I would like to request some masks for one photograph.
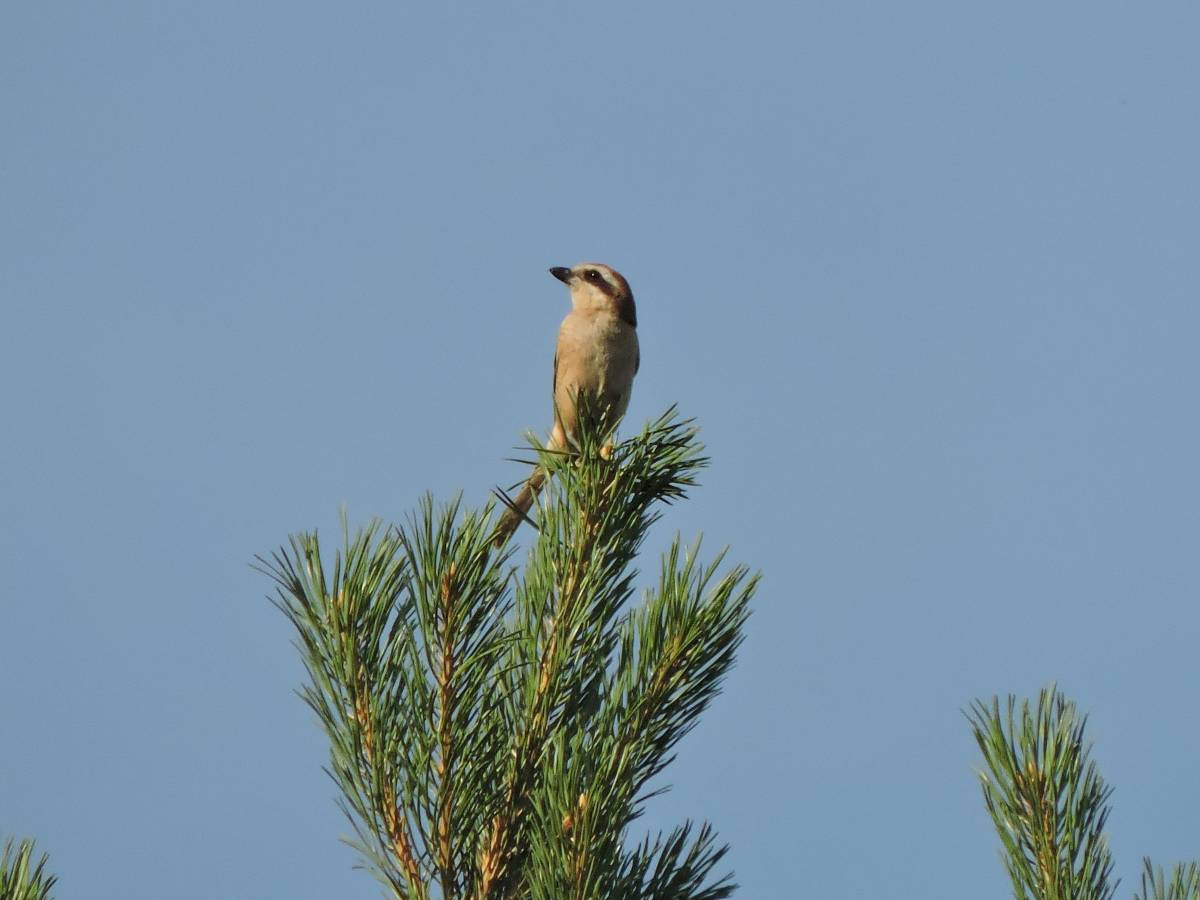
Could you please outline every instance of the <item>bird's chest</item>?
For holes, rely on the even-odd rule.
[[[636,364],[637,342],[635,330],[615,316],[607,315],[578,316],[570,314],[564,322],[560,331],[558,351],[559,381],[567,380],[579,388],[603,391],[613,382],[629,382]]]

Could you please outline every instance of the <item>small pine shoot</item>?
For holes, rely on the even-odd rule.
[[[1086,718],[1078,714],[1074,705],[1052,686],[1041,691],[1035,708],[1026,699],[1018,709],[1015,697],[1010,696],[1003,712],[998,697],[989,705],[977,700],[967,715],[986,767],[979,774],[985,804],[1002,842],[1004,863],[1017,900],[1109,900],[1115,892],[1112,858],[1103,832],[1111,793],[1089,756],[1090,748],[1084,741]]]
[[[1149,858],[1145,858],[1143,862],[1144,868],[1141,881],[1142,890],[1140,894],[1135,894],[1134,900],[1200,900],[1200,864],[1193,862],[1186,864],[1177,864],[1173,869],[1169,878],[1165,877],[1161,866],[1155,867]]]
[[[44,853],[35,863],[34,858],[34,841],[26,840],[16,843],[10,838],[5,843],[0,856],[0,900],[51,900],[50,890],[56,882],[56,877],[46,872],[48,858]]]

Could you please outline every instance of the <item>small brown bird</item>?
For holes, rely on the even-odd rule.
[[[634,297],[625,278],[608,266],[595,263],[582,263],[571,268],[553,267],[549,273],[570,287],[572,307],[560,326],[555,355],[553,384],[554,424],[546,447],[553,450],[565,450],[578,425],[576,398],[581,392],[595,397],[610,417],[613,425],[624,415],[630,399],[633,379],[639,368],[640,356],[636,329],[637,321]],[[503,545],[525,517],[546,478],[546,471],[540,467],[535,469],[498,524],[495,544]]]

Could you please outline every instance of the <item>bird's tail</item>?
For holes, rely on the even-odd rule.
[[[537,466],[499,520],[493,542],[496,548],[502,547],[521,524],[525,519],[537,495],[543,486],[547,477],[546,469]]]

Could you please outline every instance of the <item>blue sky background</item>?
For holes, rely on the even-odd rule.
[[[247,561],[312,525],[333,536],[342,503],[353,521],[404,515],[424,490],[477,503],[520,474],[506,458],[525,428],[548,425],[551,346],[568,298],[545,267],[598,258],[625,272],[638,297],[643,362],[629,414],[631,427],[675,402],[700,421],[715,464],[691,502],[673,509],[650,543],[700,531],[766,574],[737,670],[670,772],[674,791],[654,804],[647,827],[704,817],[717,824],[746,897],[1003,898],[1010,894],[972,771],[978,757],[960,710],[976,696],[1031,692],[1053,678],[1090,713],[1096,760],[1115,790],[1109,835],[1128,897],[1144,853],[1163,861],[1200,856],[1196,769],[1200,559],[1198,248],[1200,244],[1200,8],[1196,4],[903,2],[784,3],[6,3],[0,10],[0,412],[0,563],[0,832],[36,836],[60,876],[60,898],[317,898],[379,895],[337,837],[348,830],[324,773],[325,739],[293,691],[303,676],[288,628]]]

